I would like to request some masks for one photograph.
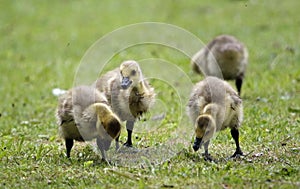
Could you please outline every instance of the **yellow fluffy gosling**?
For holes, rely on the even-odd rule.
[[[147,112],[155,100],[156,95],[153,89],[144,78],[141,70],[139,65],[136,61],[132,60],[128,60],[123,62],[120,67],[108,72],[99,78],[94,84],[94,85],[99,91],[104,92],[107,98],[111,105],[114,112],[119,116],[122,121],[126,121],[126,127],[128,134],[127,140],[124,145],[132,148],[132,132],[134,125],[135,120],[140,117],[143,113]],[[118,141],[116,147],[118,150]]]
[[[196,152],[203,144],[205,151],[204,156],[206,160],[212,160],[208,152],[209,143],[211,139],[215,133],[226,128],[231,128],[231,134],[235,142],[236,146],[236,150],[232,157],[243,155],[239,145],[239,128],[241,125],[243,117],[243,111],[242,100],[234,89],[226,82],[218,78],[209,76],[195,85],[192,91],[187,108],[187,112],[190,118],[194,122],[196,138],[194,142],[193,148]]]
[[[101,152],[102,157],[105,161],[106,157],[105,153],[109,148],[112,140],[119,136],[121,128],[121,124],[119,118],[114,114],[109,106],[105,95],[101,93],[96,89],[92,87],[86,86],[80,86],[72,89],[68,91],[64,95],[60,96],[57,111],[57,119],[59,126],[59,133],[61,137],[65,139],[66,150],[67,156],[69,159],[71,150],[73,146],[73,140],[80,141],[88,141],[96,138],[97,142],[97,145]]]
[[[203,48],[197,53],[193,57],[191,62],[194,71],[198,73],[202,72],[205,76],[212,76],[221,77],[219,73],[221,70],[222,76],[225,80],[235,80],[236,85],[239,95],[241,94],[241,89],[248,62],[248,52],[246,47],[238,40],[234,37],[229,35],[220,35],[213,39],[207,46]]]

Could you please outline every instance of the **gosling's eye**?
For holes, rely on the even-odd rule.
[[[134,70],[131,71],[131,76],[135,76],[136,75],[136,71]]]

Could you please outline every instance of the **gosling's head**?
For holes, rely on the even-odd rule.
[[[205,115],[200,115],[196,120],[195,124],[195,128],[196,138],[193,147],[193,148],[196,152],[202,145],[204,143],[208,141],[212,138],[214,134],[216,129],[215,122],[212,116],[208,114],[203,114]]]
[[[238,60],[242,59],[243,55],[243,46],[241,44],[237,43],[228,43],[221,46],[219,50],[223,58],[230,60]]]
[[[106,104],[99,103],[97,110],[98,118],[98,120],[100,120],[102,127],[104,130],[101,137],[102,137],[102,139],[103,145],[105,150],[108,150],[111,144],[111,141],[116,138],[120,135],[121,127],[121,123],[119,119],[111,110]]]
[[[129,60],[124,62],[120,65],[121,83],[121,87],[124,89],[126,89],[130,87],[134,87],[138,85],[138,84],[142,79],[142,74],[139,65],[136,61],[132,60]]]
[[[113,117],[111,118],[110,118],[104,122],[103,123],[103,127],[104,127],[106,131],[104,139],[104,150],[106,150],[106,152],[109,148],[113,139],[117,138],[120,134],[121,128],[121,124],[117,117]]]

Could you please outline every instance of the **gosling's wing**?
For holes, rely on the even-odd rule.
[[[120,83],[120,72],[119,68],[117,68],[113,70],[108,72],[100,77],[94,82],[92,86],[99,90],[99,91],[104,93],[108,101],[111,102],[111,98],[113,91],[113,87],[114,89],[117,85],[117,83]]]
[[[85,87],[76,88],[77,92],[77,94],[73,96],[73,110],[74,116],[76,123],[83,122],[96,122],[96,111],[93,105],[96,103],[101,103],[108,104],[107,100],[104,94],[99,91],[95,88],[88,86],[83,86]]]
[[[142,94],[140,100],[142,105],[145,107],[146,111],[152,106],[154,105],[156,98],[156,94],[154,89],[150,84],[147,79],[144,79],[143,82],[144,82]]]
[[[233,103],[231,103],[235,106],[237,106],[242,105],[242,100],[240,96],[236,94],[231,94],[231,96]]]
[[[199,96],[193,96],[197,98],[191,98],[189,101],[187,108],[187,113],[190,118],[193,122],[195,122],[197,117],[202,113],[204,108],[207,103],[204,98],[205,97]]]
[[[248,63],[249,55],[247,47],[243,44],[242,43],[243,47],[243,58],[241,62],[241,64],[243,68],[244,72],[246,72],[247,67]]]
[[[209,103],[210,99],[210,98],[207,94],[206,88],[206,84],[204,81],[200,81],[193,87],[192,91],[187,107],[187,113],[192,121],[194,122],[198,116],[202,113],[204,106]]]
[[[87,122],[91,122],[96,123],[97,119],[97,116],[95,107],[92,105],[91,105],[82,112],[82,121]]]
[[[228,94],[228,103],[227,107],[230,113],[231,117],[230,126],[231,128],[235,127],[236,128],[240,127],[241,124],[243,120],[243,107],[242,100],[238,94],[232,89],[233,92],[229,93]]]

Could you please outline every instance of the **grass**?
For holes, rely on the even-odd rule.
[[[117,2],[105,1],[30,1],[2,1],[2,7],[0,23],[1,42],[0,49],[0,68],[1,72],[0,83],[0,95],[3,99],[0,108],[0,188],[134,188],[250,188],[299,188],[300,122],[300,50],[299,28],[300,20],[298,13],[299,1],[294,0],[282,1],[275,0],[255,1],[221,1],[215,0],[208,2],[170,0],[145,2],[127,1]],[[158,94],[159,102],[151,113],[167,112],[165,119],[158,123],[140,121],[135,129],[134,142],[139,149],[157,148],[175,138],[171,131],[184,133],[177,133],[184,144],[181,148],[174,148],[176,153],[162,161],[156,163],[154,159],[141,157],[136,165],[126,166],[126,154],[114,165],[108,165],[99,161],[99,154],[94,152],[93,145],[76,143],[72,153],[72,161],[66,159],[63,141],[57,136],[57,127],[54,114],[58,99],[51,94],[51,90],[57,87],[65,89],[72,87],[81,60],[88,48],[97,40],[106,34],[122,26],[147,21],[162,22],[176,25],[189,31],[201,39],[205,43],[218,34],[225,33],[235,35],[247,45],[250,56],[249,65],[242,95],[244,102],[244,120],[241,132],[241,147],[249,155],[241,159],[226,161],[234,150],[234,143],[228,131],[221,132],[210,147],[211,154],[219,160],[218,164],[206,162],[196,153],[192,152],[188,144],[192,141],[193,131],[182,110],[185,105],[183,94],[189,93],[179,81],[184,81],[178,77],[178,85],[153,78],[152,83]],[[191,73],[188,58],[176,50],[156,45],[140,45],[125,50],[112,57],[107,69],[111,68],[124,59],[158,58],[176,64],[194,84],[202,77]],[[158,129],[151,131],[140,129],[150,124]],[[126,139],[123,131],[121,141]],[[170,79],[175,83],[176,75]]]

